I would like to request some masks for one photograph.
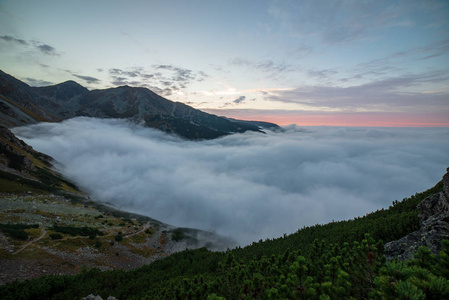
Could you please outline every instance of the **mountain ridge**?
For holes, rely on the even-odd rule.
[[[51,86],[41,87],[32,87],[0,70],[0,117],[5,115],[3,125],[9,127],[31,124],[43,121],[56,122],[78,116],[84,116],[102,118],[126,118],[138,123],[144,122],[145,126],[156,128],[172,134],[176,134],[187,139],[211,139],[234,133],[242,133],[246,131],[263,132],[258,124],[245,121],[233,120],[206,113],[180,102],[174,102],[163,97],[144,87],[119,86],[114,88],[89,90],[76,82],[71,80]],[[266,127],[271,129],[280,127],[275,124],[265,122]]]

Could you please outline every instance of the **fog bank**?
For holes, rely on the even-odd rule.
[[[429,188],[439,181],[449,165],[449,128],[386,128],[286,127],[286,132],[261,134],[252,132],[237,134],[214,140],[197,142],[185,141],[158,131],[119,120],[106,120],[80,117],[59,123],[45,123],[13,129],[14,133],[38,150],[52,156],[64,165],[61,172],[99,200],[111,203],[123,209],[146,215],[171,225],[209,230],[236,239],[243,245],[261,239],[277,237],[285,233],[291,233],[304,226],[356,217],[390,205],[393,200],[398,200]]]

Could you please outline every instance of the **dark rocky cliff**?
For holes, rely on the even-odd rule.
[[[385,254],[387,259],[390,260],[397,258],[400,260],[408,260],[417,252],[419,247],[423,246],[429,248],[433,254],[438,254],[441,250],[441,241],[444,239],[449,239],[449,167],[442,180],[443,184],[443,190],[424,199],[417,207],[420,212],[419,217],[421,226],[419,230],[409,234],[399,240],[390,242],[385,245]]]

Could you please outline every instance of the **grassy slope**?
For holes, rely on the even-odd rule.
[[[37,122],[49,122],[60,121],[60,118],[59,118],[55,116],[50,116],[53,118],[51,119],[34,112],[33,111],[22,106],[16,102],[7,97],[0,95],[0,98],[18,109],[31,118]],[[41,110],[35,106],[36,105],[30,103],[36,111],[37,111]],[[23,123],[20,123],[21,120],[17,120],[17,124],[15,124],[16,126]],[[0,122],[0,126],[2,124],[1,120]]]
[[[295,233],[281,238],[255,243],[242,249],[236,249],[232,251],[242,259],[259,258],[264,255],[267,256],[281,254],[286,248],[295,249],[300,249],[305,252],[307,252],[315,239],[321,240],[324,239],[328,243],[342,243],[348,241],[358,241],[363,239],[365,233],[369,233],[374,239],[386,242],[396,240],[414,231],[419,229],[419,225],[417,205],[428,196],[438,192],[442,190],[443,186],[441,181],[437,185],[421,193],[417,193],[409,198],[405,198],[401,201],[395,202],[387,209],[382,209],[351,220],[334,222],[323,225],[318,225],[302,228]]]
[[[121,271],[101,272],[93,269],[76,276],[50,277],[5,286],[0,289],[0,295],[18,295],[24,291],[35,298],[37,290],[44,297],[57,297],[79,298],[92,293],[104,296],[112,295],[121,298],[133,295],[137,297],[159,292],[183,281],[191,282],[200,274],[205,281],[211,282],[220,277],[220,262],[225,262],[227,255],[231,254],[242,264],[262,261],[267,257],[282,257],[286,252],[295,251],[308,257],[316,239],[324,240],[328,243],[336,243],[360,241],[365,233],[387,242],[398,238],[417,229],[419,225],[417,215],[416,205],[426,197],[441,190],[443,185],[439,183],[434,187],[422,193],[418,193],[391,206],[387,209],[380,210],[352,220],[313,226],[304,228],[293,234],[276,239],[257,242],[244,248],[236,248],[225,253],[211,252],[205,249],[189,250],[174,254],[164,259],[138,269],[126,272]],[[42,287],[32,292],[30,287]]]
[[[74,193],[78,193],[79,189],[72,183],[64,178],[52,168],[52,158],[39,152],[35,151],[30,147],[10,133],[6,129],[2,129],[2,134],[0,134],[0,141],[2,144],[0,148],[0,157],[6,166],[15,170],[16,172],[9,172],[9,168],[0,172],[0,192],[26,192],[30,191],[39,192],[49,192],[61,191]],[[32,167],[24,167],[24,161],[26,159],[31,163]]]

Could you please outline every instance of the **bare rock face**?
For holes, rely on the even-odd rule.
[[[446,174],[443,177],[443,190],[424,199],[417,207],[420,212],[419,217],[421,225],[420,229],[396,241],[385,244],[385,254],[388,261],[396,258],[403,261],[412,258],[420,246],[424,246],[430,249],[432,253],[438,255],[441,250],[441,241],[444,239],[449,239],[449,167]]]

